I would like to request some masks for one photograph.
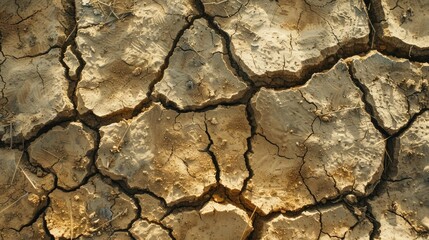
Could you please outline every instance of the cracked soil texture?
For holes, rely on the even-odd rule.
[[[429,239],[429,25],[429,2],[424,0],[134,0],[3,0],[0,4],[0,240],[19,239],[284,239],[360,239]]]

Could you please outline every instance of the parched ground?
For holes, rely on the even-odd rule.
[[[2,0],[0,7],[0,239],[268,239],[429,239],[429,1],[422,0],[80,0]]]

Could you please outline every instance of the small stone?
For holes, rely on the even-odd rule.
[[[34,194],[29,194],[28,197],[28,201],[32,203],[34,206],[38,206],[40,203],[40,199],[38,195]]]
[[[135,76],[139,76],[142,72],[142,68],[141,67],[137,67],[133,70],[132,74]]]
[[[349,195],[346,195],[345,199],[347,202],[347,203],[351,204],[355,204],[357,203],[357,199],[356,195],[352,194],[347,194]]]

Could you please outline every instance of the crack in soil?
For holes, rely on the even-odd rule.
[[[147,96],[150,100],[144,100],[132,110],[129,118],[135,117],[153,102],[159,102],[167,109],[171,109],[179,112],[205,112],[220,106],[232,106],[246,104],[246,116],[251,128],[251,136],[247,138],[247,148],[244,157],[249,175],[245,180],[239,195],[239,201],[236,205],[244,207],[249,212],[253,212],[243,204],[242,194],[254,174],[249,161],[249,154],[253,152],[251,141],[256,134],[256,124],[253,111],[250,105],[250,100],[259,89],[234,58],[231,48],[231,37],[215,21],[215,16],[209,16],[205,11],[204,6],[201,0],[196,0],[195,4],[200,14],[192,17],[189,21],[179,32],[174,40],[173,45],[160,69],[159,76],[151,83]],[[209,26],[222,36],[225,42],[228,58],[237,75],[241,77],[249,87],[245,95],[240,99],[232,103],[222,103],[196,110],[179,110],[162,99],[155,99],[152,95],[155,84],[162,80],[165,71],[168,67],[170,59],[180,39],[186,30],[190,28],[195,20],[203,18],[209,22]],[[159,199],[166,206],[164,199],[147,190],[129,188],[125,182],[114,180],[100,173],[95,165],[100,141],[99,127],[114,122],[121,118],[123,113],[103,118],[96,117],[91,114],[87,115],[74,114],[73,116],[52,121],[41,128],[34,137],[22,143],[14,143],[13,148],[27,148],[34,140],[54,127],[70,121],[80,121],[97,133],[95,148],[92,153],[90,167],[93,171],[86,176],[79,186],[70,190],[65,190],[57,185],[58,178],[54,173],[54,187],[48,194],[52,193],[57,188],[66,192],[74,191],[87,183],[89,179],[98,174],[108,179],[124,193],[133,200],[137,209],[137,215],[129,224],[127,230],[129,230],[134,222],[140,219],[141,207],[135,194],[146,193]],[[59,60],[64,68],[64,73],[69,83],[69,97],[73,104],[75,111],[77,104],[76,90],[82,71],[86,64],[76,44],[77,28],[75,2],[73,2],[74,23],[76,30],[71,31],[69,36],[61,48],[61,56]],[[425,108],[411,117],[406,125],[390,136],[380,125],[374,115],[374,107],[365,100],[367,92],[364,86],[354,76],[352,69],[349,64],[349,73],[356,86],[361,90],[366,112],[371,116],[371,121],[376,129],[386,137],[386,153],[384,159],[384,169],[381,181],[391,181],[389,175],[397,162],[394,158],[395,140],[413,124],[416,118],[429,109]],[[339,201],[345,201],[341,195],[324,203],[317,202],[315,197],[306,184],[301,172],[307,150],[302,157],[303,161],[299,172],[304,184],[314,199],[315,203],[296,211],[283,213],[285,215],[296,216],[307,210],[315,209],[320,212],[318,208],[322,206],[330,206]],[[219,186],[216,186],[194,201],[183,203],[170,207],[161,220],[178,209],[202,206],[209,201],[212,195],[218,190]],[[380,228],[380,223],[375,219],[370,206],[366,201],[375,196],[384,186],[376,182],[374,192],[360,199],[367,207],[367,216],[373,225],[373,229],[370,238],[375,240]],[[377,38],[374,26],[374,11],[369,0],[365,0],[370,26],[370,36],[371,41],[370,49],[377,49],[382,52],[387,52],[380,49],[381,40]],[[64,54],[68,46],[72,46],[72,51],[79,61],[77,72],[78,80],[73,82],[69,75],[69,69],[64,60]],[[297,84],[289,86],[268,86],[274,89],[288,89],[295,86],[302,86],[308,81],[313,73],[329,70],[337,61],[333,63],[325,62],[311,69]],[[35,223],[39,217],[43,217],[43,226],[46,233],[53,239],[53,235],[49,232],[44,214],[51,202],[48,196],[47,204],[36,213],[30,222],[22,226],[20,230]],[[210,142],[206,150],[211,155],[213,163],[216,169],[216,179],[219,184],[220,170],[216,158],[210,148],[213,142],[207,129],[207,119],[205,125],[205,131]],[[254,229],[248,239],[254,239],[258,230],[256,222],[265,219],[269,219],[280,213],[273,212],[262,218],[257,212],[253,222]],[[61,47],[52,45],[46,52],[20,57],[5,55],[16,59],[29,58],[46,55],[50,50]],[[157,222],[153,222],[169,232],[170,237],[174,239],[171,229]],[[346,55],[352,56],[358,54],[365,53],[367,49],[363,49]],[[409,56],[410,61],[428,61]],[[401,217],[412,226],[406,218],[391,210],[390,212]],[[91,118],[95,118],[97,125],[91,124]],[[397,52],[388,52],[389,55],[397,56]],[[4,98],[5,85],[1,92]],[[337,53],[334,60],[341,58]],[[0,75],[1,82],[6,83]],[[320,223],[322,228],[321,213],[320,215]],[[51,172],[47,168],[43,171]],[[18,4],[17,14],[20,9]],[[30,165],[40,167],[31,163]],[[321,229],[319,236],[323,233]]]

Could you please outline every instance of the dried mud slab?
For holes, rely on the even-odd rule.
[[[145,220],[139,220],[135,222],[134,222],[130,230],[129,230],[134,238],[138,240],[170,240],[172,239],[169,235],[168,231],[163,228],[159,225],[157,224],[151,223]]]
[[[69,78],[74,81],[77,81],[79,77],[79,69],[82,67],[76,54],[76,50],[73,49],[72,46],[68,46],[65,51],[63,60],[66,66],[66,73]]]
[[[162,68],[170,51],[173,47],[174,40],[180,31],[188,24],[187,17],[196,14],[189,0],[165,1],[167,0],[155,1],[144,0],[133,3],[129,1],[106,1],[113,7],[108,7],[96,1],[78,0],[76,8],[79,28],[77,34],[76,40],[78,48],[86,64],[81,74],[81,80],[77,87],[78,110],[81,114],[91,112],[100,117],[104,117],[126,111],[130,111],[147,99],[151,84],[160,76]]]
[[[236,75],[231,67],[221,36],[208,26],[207,20],[199,19],[194,21],[192,26],[184,32],[177,45],[169,61],[169,66],[165,71],[162,80],[154,86],[154,96],[160,97],[172,103],[180,109],[196,109],[225,102],[233,102],[242,97],[246,89],[246,84]]]
[[[395,144],[397,150],[393,158],[397,161],[386,185],[387,185],[384,192],[370,201],[375,218],[380,222],[381,226],[380,238],[391,238],[394,236],[402,236],[405,238],[416,238],[419,233],[426,233],[426,238],[429,231],[429,161],[429,113],[427,110],[413,122],[410,128],[400,135]]]
[[[39,240],[50,239],[50,238],[45,231],[43,223],[43,218],[41,215],[37,220],[36,222],[29,226],[27,226],[18,231],[14,229],[1,229],[0,232],[0,240],[16,239],[20,239],[24,240],[29,239],[37,239]]]
[[[205,116],[208,132],[213,143],[210,147],[210,151],[212,151],[216,158],[220,172],[220,183],[225,187],[237,193],[241,190],[245,179],[248,177],[249,173],[246,167],[244,156],[247,150],[247,140],[251,134],[250,126],[246,116],[246,107],[242,104],[241,106],[227,107],[220,106],[213,110],[207,111]]]
[[[424,0],[373,0],[371,1],[376,20],[376,33],[387,46],[381,46],[390,51],[400,52],[403,56],[414,57],[429,57],[429,29],[425,23],[429,21],[429,15],[427,14],[429,10],[429,2]]]
[[[7,58],[0,66],[0,88],[2,92],[0,107],[0,136],[2,141],[11,141],[11,135],[14,142],[21,142],[22,138],[27,139],[35,136],[40,129],[48,124],[58,120],[63,119],[72,115],[73,106],[67,94],[68,88],[68,80],[63,76],[64,69],[59,61],[60,53],[60,49],[53,49],[48,53],[39,57],[17,59],[13,58]],[[12,124],[12,134],[11,131],[10,124]]]
[[[347,231],[344,238],[346,240],[364,240],[371,239],[371,236],[374,230],[374,227],[372,222],[368,218],[362,219],[364,220],[359,220],[359,222]]]
[[[359,81],[365,93],[365,99],[373,107],[374,116],[383,129],[384,129],[390,134],[396,133],[399,129],[403,128],[414,115],[424,109],[429,107],[429,64],[413,63],[406,59],[399,59],[385,56],[375,51],[373,51],[363,57],[357,57],[353,60],[351,65],[354,78]]]
[[[28,165],[28,161],[26,155],[19,151],[6,149],[0,149],[0,233],[9,229],[19,230],[26,225],[30,223],[39,213],[39,211],[47,205],[47,195],[54,187],[54,179],[53,175],[47,173]]]
[[[209,15],[216,16],[215,20],[223,30],[227,32],[231,39],[231,48],[234,58],[250,77],[256,80],[257,85],[266,85],[291,84],[326,63],[331,56],[355,53],[367,48],[369,36],[368,20],[364,2],[360,0],[334,1],[288,1],[284,0],[276,1],[255,0],[251,1],[221,1],[203,0],[206,11]],[[285,76],[288,80],[283,80]]]
[[[321,230],[320,219],[320,213],[317,211],[305,211],[296,217],[288,217],[280,215],[267,222],[263,223],[260,239],[267,240],[294,239],[310,240],[311,239],[318,239]]]
[[[132,199],[120,191],[117,187],[113,187],[97,176],[90,179],[88,183],[82,186],[75,191],[67,192],[57,189],[49,195],[51,202],[46,212],[45,218],[49,232],[56,238],[63,238],[68,239],[80,237],[92,239],[106,239],[115,231],[127,229],[132,220],[136,218],[136,214],[137,208]]]
[[[110,240],[133,240],[133,238],[131,238],[130,234],[124,230],[125,231],[121,231],[115,232],[106,239]]]
[[[353,239],[351,233],[356,228],[360,228],[359,230],[366,230],[362,233],[367,235],[368,237],[372,230],[372,226],[368,220],[364,220],[360,223],[358,223],[358,219],[343,205],[333,205],[335,206],[320,209],[315,211],[305,211],[296,217],[288,217],[283,215],[279,215],[270,220],[263,223],[259,238],[262,239],[309,239]],[[371,226],[371,229],[362,225]]]
[[[93,153],[95,147],[96,133],[82,124],[77,122],[72,122],[64,127],[60,126],[55,127],[46,133],[40,136],[30,145],[29,149],[30,161],[38,164],[46,169],[50,169],[58,178],[58,186],[64,189],[69,190],[77,187],[81,184],[83,180],[88,174]]]
[[[164,206],[161,200],[158,199],[154,197],[149,194],[137,194],[134,196],[138,199],[141,210],[141,215],[140,217],[147,220],[151,222],[159,222],[162,218],[167,212],[167,210]]]
[[[1,49],[5,55],[20,58],[28,56],[34,56],[48,52],[52,47],[59,47],[63,45],[67,38],[68,33],[72,31],[73,26],[70,26],[71,20],[68,14],[70,6],[65,1],[57,0],[35,0],[31,1],[15,0],[4,0],[0,6],[0,36]]]
[[[343,62],[339,62],[329,71],[316,74],[302,87],[285,90],[271,90],[263,88],[252,98],[251,103],[257,125],[256,133],[251,142],[253,153],[249,154],[249,163],[254,175],[250,180],[243,194],[246,202],[252,206],[256,206],[265,214],[275,211],[292,211],[300,209],[305,206],[336,197],[346,192],[353,192],[359,196],[366,196],[371,192],[374,185],[379,179],[383,169],[384,143],[382,135],[375,128],[371,122],[370,117],[364,110],[364,104],[361,100],[362,94],[354,84],[349,74],[347,65]]]
[[[244,210],[238,208],[231,204],[221,204],[210,201],[201,210],[193,210],[174,213],[168,216],[162,221],[164,225],[173,230],[172,235],[177,239],[217,239],[221,240],[232,239],[245,239],[253,229],[250,219]]]
[[[128,122],[123,121],[100,128],[101,140],[96,163],[102,173],[114,179],[122,179],[132,188],[149,190],[166,201],[170,205],[180,202],[193,200],[201,196],[216,184],[215,173],[215,167],[207,150],[210,142],[205,129],[205,119],[203,114],[193,113],[178,113],[174,111],[165,109],[159,104],[155,104],[142,113]]]

